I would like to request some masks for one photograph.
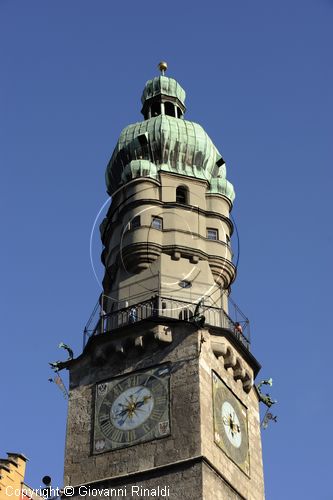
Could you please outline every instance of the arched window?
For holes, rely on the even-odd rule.
[[[175,117],[175,105],[170,102],[165,102],[164,106],[165,108],[165,114],[170,116]]]
[[[176,201],[177,203],[186,204],[188,203],[188,192],[187,188],[183,186],[179,186],[176,190]]]
[[[152,104],[151,109],[151,116],[153,117],[157,116],[161,114],[161,106],[159,102],[156,102]]]

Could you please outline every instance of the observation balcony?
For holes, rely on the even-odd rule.
[[[250,350],[250,326],[248,318],[243,314],[235,302],[229,296],[229,315],[221,308],[202,305],[195,315],[196,304],[190,303],[180,300],[156,295],[150,299],[107,313],[103,312],[98,301],[84,329],[83,336],[83,346],[84,348],[90,338],[96,335],[106,334],[111,335],[116,330],[123,327],[146,320],[151,320],[157,322],[161,320],[180,321],[194,323],[196,318],[200,317],[204,317],[204,325],[208,327],[217,327],[228,331],[245,349]]]

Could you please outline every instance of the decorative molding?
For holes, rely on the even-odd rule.
[[[233,377],[235,381],[241,380],[243,389],[247,393],[249,393],[253,385],[253,381],[252,377],[250,373],[244,366],[241,358],[237,355],[233,349],[224,342],[217,342],[211,341],[211,347],[213,352],[216,357],[223,362],[226,369],[231,368],[233,372]]]

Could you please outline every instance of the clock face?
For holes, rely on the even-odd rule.
[[[162,437],[170,434],[169,415],[169,368],[166,364],[153,369],[142,372],[137,372],[133,374],[96,385],[94,440],[94,453],[99,453],[132,445]]]
[[[224,401],[221,408],[221,416],[224,427],[225,433],[230,442],[234,447],[239,448],[242,442],[242,434],[240,422],[237,415],[237,412],[229,401]]]
[[[218,376],[213,371],[213,395],[214,417],[214,436],[216,444],[245,472],[249,474],[248,434],[247,433],[247,411],[245,407],[234,395]]]

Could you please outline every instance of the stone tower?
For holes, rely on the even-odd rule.
[[[71,372],[65,460],[65,484],[75,486],[75,496],[103,497],[107,488],[113,498],[164,498],[188,500],[264,499],[264,494],[258,394],[253,382],[260,368],[250,349],[247,321],[236,306],[238,317],[234,318],[228,308],[230,288],[236,276],[230,239],[234,227],[229,217],[234,197],[233,186],[227,181],[225,162],[202,127],[183,118],[185,111],[185,92],[176,80],[164,76],[165,65],[161,64],[162,75],[147,82],[142,95],[143,121],[128,126],[122,131],[106,171],[107,190],[112,199],[107,215],[100,227],[103,245],[102,260],[105,267],[104,288],[98,307],[99,317],[85,329],[85,347],[79,357],[63,365]]]

